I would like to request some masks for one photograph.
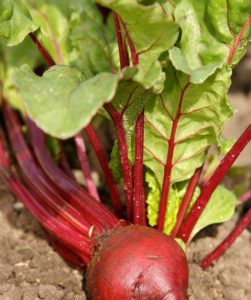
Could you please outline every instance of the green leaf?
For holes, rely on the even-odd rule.
[[[43,46],[52,57],[54,61],[58,64],[68,64],[69,57],[69,44],[68,40],[69,36],[69,22],[70,16],[68,15],[69,9],[69,0],[26,0],[29,6],[29,10],[32,18],[35,24],[39,26],[39,31],[36,36]]]
[[[147,6],[139,4],[136,0],[126,0],[122,1],[118,0],[97,0],[98,3],[111,9],[117,13],[122,19],[125,25],[124,30],[126,31],[125,35],[129,35],[139,56],[139,71],[135,78],[140,83],[147,89],[159,84],[159,82],[163,82],[164,73],[158,60],[161,54],[171,48],[177,40],[178,34],[178,26],[173,20],[171,14],[165,14],[160,4],[156,3]]]
[[[175,185],[171,188],[170,193],[168,200],[163,232],[169,235],[174,227],[176,223],[178,213],[181,202],[185,194],[188,184],[188,180],[183,182]],[[145,179],[148,187],[146,203],[147,203],[147,217],[150,225],[153,226],[157,225],[158,214],[161,192],[160,186],[157,179],[151,171],[147,170],[146,172]],[[189,212],[195,202],[197,198],[200,193],[200,189],[197,187],[192,198],[187,212]]]
[[[119,69],[119,62],[117,45],[113,22],[112,18],[108,18],[108,22],[104,25],[103,18],[92,0],[88,0],[86,1],[81,1],[77,7],[77,5],[71,8],[73,13],[72,14],[70,24],[70,35],[69,40],[71,48],[71,52],[69,57],[71,65],[78,68],[85,76],[87,79],[101,72]]]
[[[197,69],[204,65],[222,63],[221,62],[235,64],[241,59],[245,52],[251,37],[251,28],[250,24],[251,20],[251,0],[231,0],[227,1],[223,0],[182,0],[176,7],[174,15],[176,22],[180,25],[182,32],[180,47],[183,54],[191,69]],[[234,53],[232,58],[231,52]],[[236,44],[237,48],[235,49]]]
[[[157,224],[159,206],[160,198],[161,190],[160,192],[160,187],[155,176],[151,172],[147,171],[146,174],[146,181],[148,185],[148,190],[146,204],[147,202],[147,216],[149,223],[149,225],[154,226]],[[171,189],[168,201],[165,220],[164,224],[164,228],[163,232],[169,235],[171,232],[176,222],[178,212],[181,199],[179,197],[179,192],[175,189]]]
[[[175,240],[184,252],[186,251],[186,244],[181,240],[183,239],[175,238]]]
[[[65,66],[54,66],[44,73],[43,77],[36,76],[28,66],[24,65],[17,72],[15,76],[15,81],[16,85],[19,90],[24,102],[25,107],[30,118],[41,128],[47,133],[53,136],[64,139],[73,136],[90,122],[92,118],[103,104],[110,101],[114,97],[118,83],[122,74],[115,75],[110,73],[101,73],[90,79],[84,81],[82,74],[76,69]]]
[[[25,37],[31,32],[33,32],[38,28],[32,21],[30,17],[29,12],[26,6],[22,0],[1,0],[0,5],[0,41],[1,41],[8,46],[13,46],[18,44],[22,42]]]
[[[4,65],[4,56],[5,54],[4,47],[1,43],[0,41],[0,94],[2,94],[1,88],[1,84],[5,76]]]
[[[175,47],[174,47],[169,51],[170,57],[170,59],[175,69],[181,71],[186,74],[189,75],[189,81],[192,83],[198,84],[202,83],[210,76],[215,72],[217,68],[221,68],[223,63],[222,62],[218,63],[205,65],[193,70],[193,69],[190,68],[188,63],[182,52],[179,48]]]
[[[34,46],[30,38],[26,37],[22,43],[16,46],[9,48],[3,48],[4,54],[2,62],[3,64],[3,95],[6,100],[11,104],[11,106],[17,109],[23,114],[24,110],[22,100],[20,96],[17,91],[13,81],[13,76],[17,68],[21,67],[22,65],[26,63],[33,69],[37,67],[42,65],[43,59],[40,54]]]
[[[51,156],[55,162],[60,158],[61,151],[62,149],[59,140],[51,136],[46,136],[46,138],[47,146]]]
[[[220,140],[219,151],[220,149],[220,154],[227,154],[230,150],[236,141],[235,139],[225,139],[221,137]]]
[[[112,171],[114,177],[116,181],[116,182],[120,182],[120,181],[122,178],[122,171],[120,158],[119,149],[117,141],[115,141],[115,142],[112,149],[110,162],[109,163],[109,167]]]
[[[188,77],[180,72],[176,72],[169,63],[165,73],[168,74],[168,80],[166,80],[164,90],[161,95],[153,95],[151,100],[146,102],[145,109],[145,121],[144,164],[153,171],[157,178],[160,185],[162,185],[167,156],[169,149],[169,141],[174,142],[174,153],[172,159],[171,184],[189,179],[193,175],[194,171],[204,163],[205,157],[207,150],[210,146],[219,144],[219,136],[225,123],[233,114],[226,98],[226,94],[230,84],[231,71],[227,68],[217,71],[201,84],[196,84],[188,83]]]
[[[145,180],[147,184],[148,188],[146,201],[147,205],[147,215],[148,221],[150,226],[155,226],[157,223],[159,204],[161,191],[160,190],[160,186],[156,178],[153,174],[153,173],[149,171],[145,173]]]
[[[222,186],[218,186],[214,193],[212,195],[207,205],[196,224],[190,238],[191,239],[201,230],[209,225],[213,224],[220,223],[227,221],[234,215],[235,207],[238,202],[237,198],[233,193]]]

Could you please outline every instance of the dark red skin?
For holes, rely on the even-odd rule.
[[[87,275],[87,291],[90,299],[95,300],[187,300],[188,276],[188,264],[185,254],[178,244],[170,237],[154,229],[145,226],[137,225],[130,225],[113,229],[98,240],[99,245],[88,268]]]

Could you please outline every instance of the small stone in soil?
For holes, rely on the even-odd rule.
[[[65,291],[63,290],[57,290],[57,288],[55,286],[51,285],[40,285],[38,288],[38,295],[40,299],[51,300],[62,300],[65,295]]]

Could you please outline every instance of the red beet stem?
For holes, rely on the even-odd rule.
[[[94,130],[91,124],[89,124],[85,129],[87,135],[91,143],[96,154],[105,176],[106,183],[107,183],[111,198],[113,209],[117,217],[122,217],[122,207],[120,194],[114,178],[112,173],[109,167],[105,152],[104,151],[101,144],[98,139]]]
[[[123,117],[121,113],[117,112],[111,103],[108,103],[104,105],[104,106],[107,111],[111,117],[113,121],[115,129],[119,147],[121,164],[123,176],[124,183],[124,187],[126,199],[127,209],[128,220],[131,221],[133,220],[133,205],[132,200],[133,190],[132,169],[128,156],[125,129],[123,125]]]
[[[4,135],[1,129],[0,134],[0,156],[1,166],[2,170],[9,169],[10,167],[10,163],[8,155],[6,151],[5,152],[4,141],[3,143],[4,139]]]
[[[113,12],[113,16],[116,33],[117,40],[119,52],[120,64],[120,68],[122,69],[129,65],[129,59],[128,57],[126,45],[124,41],[123,40],[120,24],[119,18],[117,14]]]
[[[83,270],[85,270],[85,265],[89,264],[89,262],[87,258],[86,261],[83,261],[83,258],[82,258],[69,248],[60,242],[52,235],[44,229],[44,231],[46,235],[46,237],[49,243],[56,252],[67,262],[73,265],[78,267]]]
[[[204,258],[202,260],[199,265],[204,269],[208,268],[211,264],[215,263],[225,252],[233,243],[236,239],[249,224],[250,224],[251,220],[251,209],[249,209],[247,213],[245,215],[230,234],[229,234],[219,246]]]
[[[60,145],[61,148],[60,151],[59,164],[61,168],[65,173],[66,174],[72,179],[75,180],[75,178],[73,174],[68,161],[65,153],[64,152],[62,142]]]
[[[80,234],[59,220],[57,218],[56,214],[51,209],[46,207],[36,199],[33,196],[21,182],[15,178],[10,169],[6,167],[6,156],[2,141],[0,139],[0,154],[1,152],[0,161],[0,174],[2,174],[3,179],[5,183],[9,188],[24,204],[27,208],[35,217],[41,224],[44,228],[55,236],[59,240],[64,244],[71,247],[80,254],[85,254],[89,255],[92,253],[92,249],[93,243],[89,240],[87,235]]]
[[[188,241],[191,234],[196,223],[207,204],[212,194],[217,187],[220,183],[230,168],[241,152],[249,142],[251,138],[251,123],[238,139],[231,149],[221,162],[213,174],[203,188],[201,193],[194,205],[188,216],[182,225],[178,233],[177,237],[181,238],[184,242]]]
[[[190,180],[185,194],[182,200],[179,210],[176,223],[175,222],[175,226],[172,231],[171,234],[172,237],[175,238],[185,217],[190,203],[194,194],[194,192],[199,181],[202,170],[203,167],[201,167],[197,169],[194,174]]]
[[[246,192],[239,197],[239,201],[241,202],[245,202],[251,198],[251,190],[250,190]]]
[[[85,143],[83,137],[81,133],[78,133],[74,138],[77,150],[78,156],[83,174],[85,179],[87,189],[90,194],[91,195],[98,201],[100,202],[100,199],[95,185],[92,177],[90,168],[86,152],[86,148]]]
[[[91,219],[93,224],[102,224],[102,227],[113,227],[119,220],[105,207],[90,196],[87,192],[80,188],[78,184],[64,173],[52,160],[46,148],[44,136],[43,132],[30,120],[28,118],[27,122],[31,139],[32,146],[39,163],[46,175],[51,179],[52,183],[58,187],[63,194],[74,207],[84,216]]]
[[[173,157],[175,145],[175,137],[178,124],[181,114],[182,105],[185,93],[190,85],[189,81],[184,87],[181,92],[179,102],[178,109],[175,117],[173,121],[170,138],[168,142],[169,144],[167,158],[165,166],[164,177],[162,187],[160,203],[159,211],[158,216],[157,228],[162,231],[163,231],[164,225],[167,206],[170,188],[171,186],[171,174],[173,166]]]
[[[133,170],[134,184],[134,188],[133,205],[134,207],[133,212],[133,216],[134,224],[146,225],[146,217],[145,200],[144,179],[143,164],[143,160],[144,128],[144,111],[142,111],[138,117],[136,122],[135,143],[135,161]]]
[[[73,195],[69,195],[70,202],[65,200],[66,195],[64,193],[63,199],[53,183],[47,180],[47,179],[37,166],[33,159],[29,150],[25,143],[21,133],[20,126],[18,123],[17,117],[14,112],[5,104],[4,106],[4,110],[7,127],[9,131],[12,144],[17,156],[19,163],[27,181],[28,181],[30,188],[45,201],[54,209],[61,209],[61,213],[60,216],[66,218],[68,222],[78,221],[74,223],[76,227],[78,226],[80,230],[88,232],[90,226],[95,225],[96,230],[101,231],[108,226],[114,226],[117,220],[109,211],[95,200],[91,201],[92,197],[88,196],[88,201],[83,202],[82,211],[78,210],[75,205],[72,207],[72,202],[77,203],[82,202]],[[55,178],[55,183],[60,182],[62,178]],[[93,204],[96,203],[100,205],[100,209]],[[106,218],[106,214],[110,219]],[[116,221],[112,222],[115,218]],[[65,176],[68,180],[68,176]],[[96,208],[95,210],[92,206]]]
[[[44,200],[49,207],[53,210],[62,218],[67,222],[73,225],[77,230],[88,233],[89,228],[92,224],[87,221],[81,216],[77,210],[63,199],[45,177],[38,167],[33,159],[29,150],[25,143],[21,133],[21,129],[18,123],[16,116],[12,110],[5,104],[3,106],[3,112],[5,117],[5,121],[10,140],[20,167],[22,171],[26,181],[29,186],[40,198]]]
[[[54,60],[52,58],[43,47],[39,41],[37,40],[36,36],[32,33],[29,34],[29,35],[35,46],[39,51],[45,60],[49,67],[54,66],[55,64]]]
[[[124,22],[120,16],[119,19],[121,22],[125,32],[128,43],[130,49],[132,61],[133,65],[135,66],[139,64],[139,56],[136,49],[134,44],[128,31],[127,28],[126,24]]]
[[[42,225],[44,227],[59,240],[63,243],[70,246],[73,249],[81,256],[81,253],[87,254],[91,255],[92,251],[91,247],[91,243],[85,236],[80,234],[73,230],[68,226],[61,222],[56,218],[49,214],[47,209],[46,209],[41,205],[38,202],[21,183],[17,181],[16,182],[14,178],[10,178],[7,183],[8,186],[13,192],[24,204],[28,209],[36,218]]]

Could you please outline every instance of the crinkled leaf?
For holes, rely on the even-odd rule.
[[[17,72],[15,76],[15,83],[20,92],[29,116],[38,126],[51,135],[60,138],[67,138],[72,136],[89,123],[98,110],[105,102],[109,102],[114,96],[121,74],[117,75],[109,73],[101,73],[90,79],[84,81],[81,73],[76,69],[65,66],[55,66],[46,71],[42,77],[35,75],[28,66],[24,65]]]
[[[125,25],[124,29],[131,39],[139,56],[139,72],[135,78],[138,82],[142,83],[145,88],[149,88],[157,84],[159,89],[161,89],[158,83],[159,81],[163,82],[164,73],[158,60],[160,55],[174,45],[178,36],[178,26],[173,20],[171,14],[166,14],[159,3],[155,3],[147,6],[139,4],[136,0],[126,0],[122,1],[118,0],[97,0],[98,3],[111,9],[117,13],[122,19]]]
[[[95,4],[92,0],[83,1],[77,6],[71,8],[73,12],[71,17],[70,26],[70,39],[71,52],[69,57],[71,65],[80,69],[83,74],[88,78],[99,73],[99,72],[115,70],[118,66],[118,56],[116,36],[114,29],[113,21],[110,17],[105,25],[103,19]]]
[[[152,173],[148,171],[145,175],[145,180],[147,184],[148,188],[146,201],[147,205],[147,215],[148,221],[150,226],[154,226],[157,224],[158,212],[160,197],[160,186],[156,178]]]
[[[203,65],[222,63],[230,62],[236,64],[242,57],[247,47],[248,42],[251,37],[251,0],[231,0],[227,1],[223,0],[183,0],[176,6],[175,13],[175,19],[182,29],[182,35],[180,45],[183,54],[191,69],[195,69],[199,68]],[[230,60],[231,52],[234,52],[233,58]],[[235,45],[237,45],[236,51],[234,51]],[[237,37],[242,35],[240,39]]]
[[[155,226],[157,223],[159,206],[160,198],[161,190],[160,192],[160,187],[155,176],[149,172],[147,172],[146,175],[146,181],[148,185],[148,190],[146,204],[147,202],[147,216],[149,223],[151,226]],[[179,208],[180,202],[180,200],[178,192],[176,189],[171,189],[167,206],[166,215],[164,225],[164,230],[163,230],[166,234],[170,234],[175,224]]]
[[[172,160],[171,180],[171,184],[189,179],[193,174],[195,170],[203,164],[207,150],[212,145],[218,145],[219,141],[218,137],[222,130],[224,124],[232,114],[231,109],[226,98],[226,94],[229,87],[231,73],[229,69],[225,68],[218,71],[201,84],[188,84],[188,78],[184,74],[175,71],[170,64],[165,72],[168,74],[168,80],[166,80],[164,90],[161,95],[154,96],[151,100],[146,102],[145,109],[145,121],[144,164],[151,169],[156,176],[160,185],[162,185],[164,172],[164,167],[166,163],[170,138],[174,143],[174,152]],[[173,136],[171,136],[173,128]]]
[[[176,222],[179,209],[182,200],[185,194],[188,185],[188,181],[186,181],[179,184],[180,185],[175,185],[171,188],[170,193],[168,200],[163,232],[169,235],[174,227]],[[145,179],[148,187],[146,203],[147,203],[147,217],[150,225],[154,227],[157,223],[158,214],[161,191],[160,186],[157,179],[151,171],[147,170],[146,172]],[[200,189],[197,187],[192,198],[187,212],[189,212],[192,206],[200,193]]]
[[[115,62],[118,57],[116,38],[113,25],[109,20],[108,24],[104,24],[102,16],[99,12],[93,0],[50,0],[46,1],[42,0],[27,0],[33,21],[40,27],[37,37],[43,46],[50,54],[56,63],[69,65],[77,68],[84,74],[85,78],[89,78],[101,72],[111,71],[116,69]]]
[[[207,226],[211,224],[221,223],[226,221],[230,219],[234,215],[235,207],[238,202],[237,198],[233,193],[222,186],[218,186],[212,195],[207,205],[196,224],[190,238],[191,239],[201,230]]]
[[[31,32],[33,32],[38,28],[32,21],[30,17],[29,12],[26,6],[22,0],[0,0],[0,40],[8,46],[13,46],[18,44],[22,42],[25,37]]]
[[[191,83],[199,84],[203,82],[217,70],[215,69],[222,67],[223,62],[212,64],[204,65],[196,69],[191,69],[182,52],[179,48],[175,47],[173,47],[169,52],[172,63],[176,70],[182,71],[184,73],[188,75],[189,75],[189,79]]]

